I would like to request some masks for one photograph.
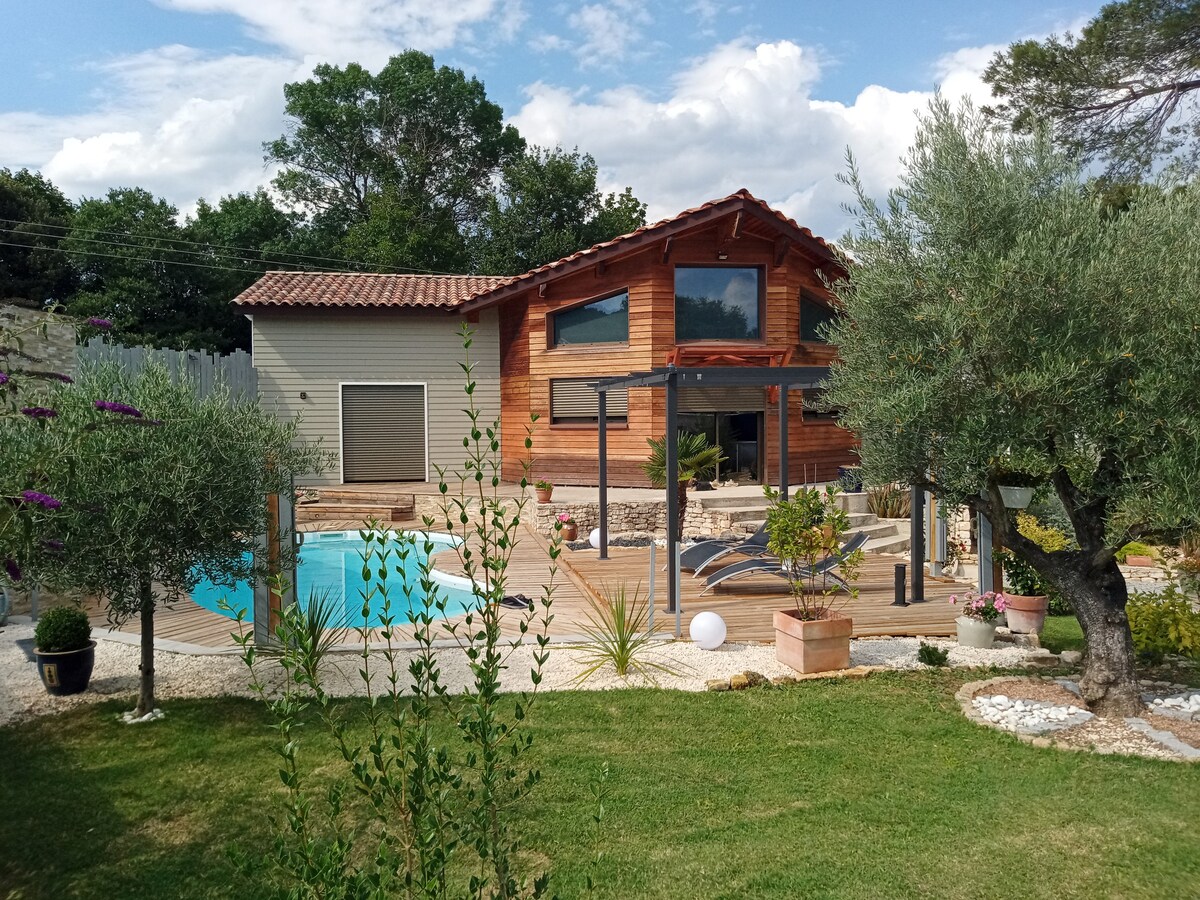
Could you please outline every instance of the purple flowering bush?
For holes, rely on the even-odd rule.
[[[995,622],[1006,608],[1007,602],[1003,593],[990,591],[983,594],[977,594],[973,591],[968,591],[962,595],[950,595],[949,602],[960,607],[963,615],[970,618],[989,623]]]

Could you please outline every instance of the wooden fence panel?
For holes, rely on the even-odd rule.
[[[217,355],[204,351],[183,351],[138,347],[129,347],[106,343],[101,337],[94,337],[77,349],[79,363],[96,363],[113,362],[132,373],[139,372],[148,362],[155,361],[164,365],[176,383],[186,376],[193,382],[200,396],[207,396],[221,385],[228,386],[231,397],[255,399],[258,393],[257,376],[250,354],[240,350],[227,355]]]

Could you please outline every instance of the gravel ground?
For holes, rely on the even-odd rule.
[[[38,677],[36,668],[17,641],[33,639],[33,626],[25,623],[11,623],[0,629],[0,725],[25,717],[46,714],[114,696],[132,697],[137,691],[138,647],[102,638],[98,641],[95,667],[89,691],[70,697],[48,696]],[[655,674],[660,687],[700,692],[709,679],[726,679],[749,669],[770,677],[796,674],[775,660],[773,644],[727,644],[715,651],[703,651],[690,642],[663,642],[649,658],[672,669],[677,675]],[[156,692],[161,702],[175,698],[249,694],[247,673],[239,658],[232,655],[192,655],[159,651],[156,655]],[[621,679],[610,668],[579,684],[576,680],[585,663],[583,651],[566,644],[553,644],[544,675],[543,690],[608,689],[651,684],[640,678]],[[883,666],[899,669],[922,668],[916,657],[919,640],[912,638],[854,640],[851,644],[852,666]],[[961,648],[948,639],[927,641],[949,649],[951,666],[1020,666],[1028,651],[1010,646],[988,650]],[[330,691],[341,696],[362,692],[357,672],[361,659],[352,652],[333,655],[327,680]],[[512,652],[503,680],[506,690],[520,690],[532,687],[529,675],[533,650],[524,646]],[[459,690],[469,681],[469,670],[460,651],[449,649],[438,651],[444,678],[450,689]],[[263,671],[269,684],[281,683],[279,668],[267,662]]]

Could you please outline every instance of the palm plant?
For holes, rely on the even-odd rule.
[[[585,611],[586,623],[580,626],[589,641],[583,648],[585,667],[576,680],[580,684],[610,664],[622,679],[633,673],[655,682],[655,672],[673,676],[680,673],[669,665],[644,658],[654,648],[657,628],[650,624],[650,600],[641,595],[640,586],[628,595],[625,584],[621,583],[614,591],[605,590],[604,600],[589,598],[589,610]]]
[[[719,446],[712,445],[704,435],[681,431],[678,434],[677,454],[678,458],[678,527],[681,535],[686,511],[687,487],[695,479],[709,479],[714,478],[718,464],[727,460]],[[647,442],[651,448],[651,455],[641,467],[655,487],[666,487],[666,437],[658,438],[648,438]]]

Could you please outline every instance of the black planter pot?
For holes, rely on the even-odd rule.
[[[838,479],[844,487],[843,490],[847,493],[858,493],[863,491],[863,484],[860,467],[838,467],[837,472]]]
[[[83,692],[87,688],[93,669],[96,643],[92,640],[87,647],[73,651],[59,652],[46,652],[35,650],[39,674],[48,692],[53,695],[68,695]]]

